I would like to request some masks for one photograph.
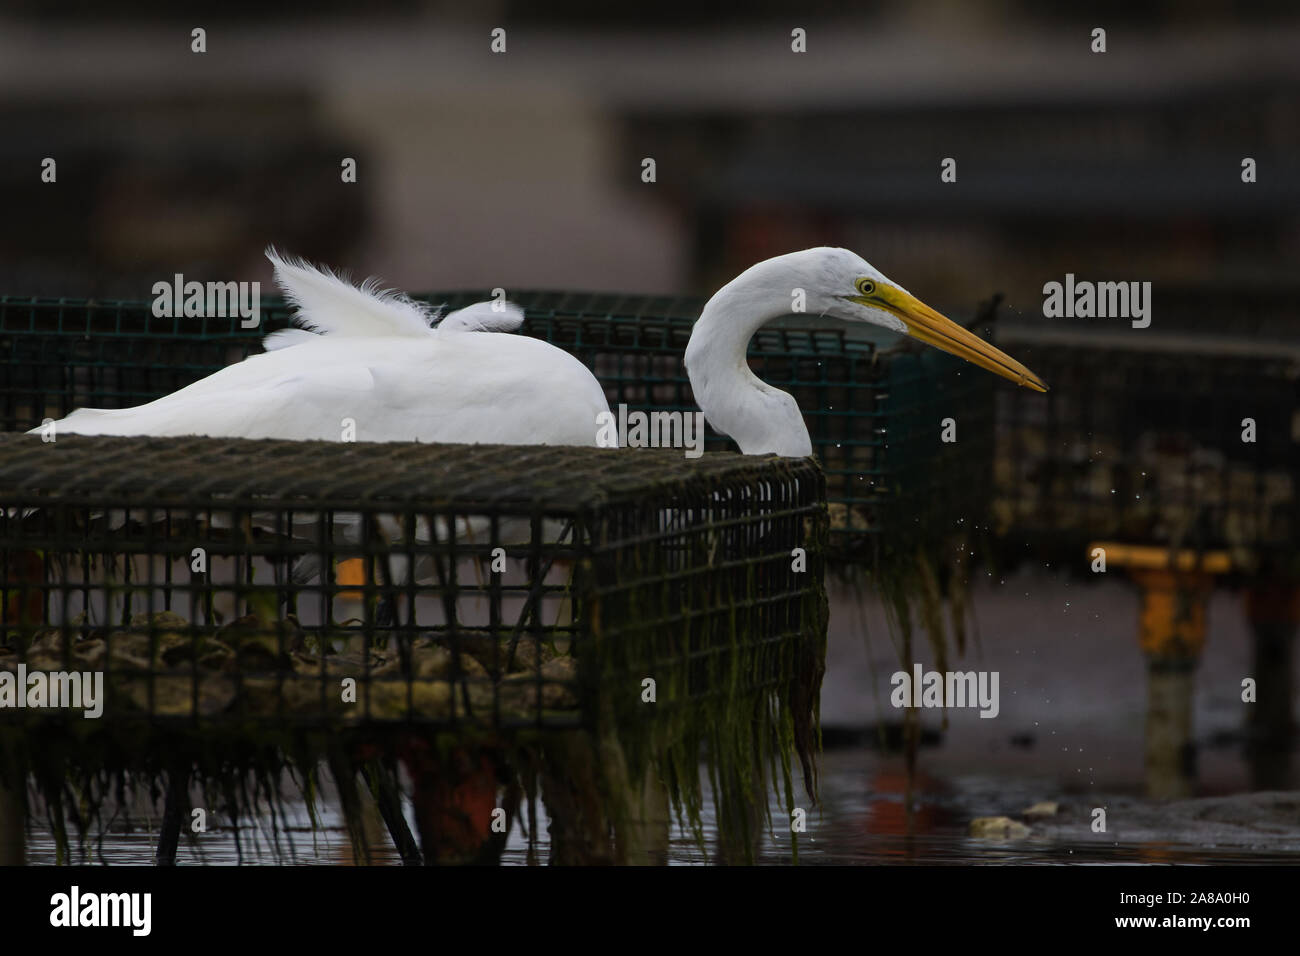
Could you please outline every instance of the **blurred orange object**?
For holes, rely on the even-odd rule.
[[[340,587],[357,588],[364,588],[368,584],[364,558],[355,558],[338,562],[336,574],[336,582]],[[336,596],[341,599],[358,600],[363,599],[363,592],[359,590],[340,590]]]

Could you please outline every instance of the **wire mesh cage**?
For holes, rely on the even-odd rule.
[[[549,733],[579,730],[626,749],[636,774],[680,760],[683,779],[673,798],[698,804],[684,766],[701,759],[725,762],[737,743],[786,765],[797,752],[809,774],[826,628],[823,570],[827,542],[823,479],[815,463],[718,454],[691,461],[679,451],[64,436],[47,443],[36,436],[0,435],[0,712],[0,771],[43,774],[56,794],[68,767],[151,770],[204,759],[222,764],[256,743],[320,757],[320,737],[355,748],[379,748],[412,732],[508,748]],[[647,678],[655,683],[654,708],[642,701]],[[719,712],[734,738],[717,739]]]
[[[1225,548],[1240,556],[1243,565],[1293,556],[1300,539],[1296,483],[1300,475],[1300,355],[1293,348],[1271,347],[1259,329],[1248,335],[1209,338],[1196,334],[1199,327],[1165,316],[1165,331],[1109,333],[1081,323],[1057,322],[1051,331],[1015,329],[1000,338],[1052,385],[1044,396],[998,395],[994,523],[1014,551],[1078,567],[1088,542],[1105,539],[1190,549]]]
[[[750,344],[750,365],[761,379],[792,394],[799,403],[826,476],[833,552],[839,560],[870,560],[900,538],[962,531],[986,517],[991,489],[993,378],[949,355],[899,342],[886,349],[857,330],[793,316],[759,331]],[[158,318],[142,303],[41,300],[0,297],[0,335],[9,363],[0,386],[0,429],[27,429],[79,407],[123,407],[150,401],[259,350],[262,334],[288,325],[289,314],[281,301],[264,300],[259,329],[241,329],[240,318]],[[561,292],[517,292],[510,295],[528,314],[522,332],[547,340],[580,358],[603,384],[610,404],[645,411],[693,411],[696,407],[681,359],[703,300]],[[433,302],[455,308],[490,297],[484,292],[426,296]],[[708,431],[707,449],[734,448],[729,439]],[[985,335],[994,317],[990,305],[975,320]],[[956,441],[943,439],[945,418],[955,420]]]

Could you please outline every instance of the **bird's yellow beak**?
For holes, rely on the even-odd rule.
[[[850,300],[866,306],[883,309],[898,317],[913,337],[995,373],[1020,385],[1044,393],[1049,389],[1040,378],[1022,364],[904,291],[879,284],[871,296],[850,296]]]

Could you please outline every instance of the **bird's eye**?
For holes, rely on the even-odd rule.
[[[871,296],[875,291],[875,284],[872,280],[865,278],[857,280],[856,285],[857,291],[864,296]]]

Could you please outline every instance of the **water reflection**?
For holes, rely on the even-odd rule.
[[[1257,829],[1257,839],[1243,840],[1241,827],[1218,834],[1211,828],[1204,842],[1154,838],[1152,827],[1092,835],[1085,827],[1034,826],[1028,839],[1001,842],[967,836],[968,823],[974,816],[1011,814],[1037,801],[1056,796],[1043,780],[956,774],[943,777],[920,772],[913,794],[909,829],[907,783],[900,760],[855,750],[826,753],[822,767],[822,806],[807,811],[807,832],[799,835],[799,865],[925,864],[934,865],[1004,864],[1300,864],[1300,819],[1288,829],[1266,820]],[[341,816],[328,805],[318,807],[319,827],[313,828],[303,803],[289,800],[277,833],[267,817],[235,828],[217,823],[197,841],[182,838],[178,865],[276,864],[354,865],[356,861]],[[157,820],[137,812],[118,816],[107,833],[83,847],[86,862],[149,865],[154,860]],[[715,859],[716,825],[712,804],[705,804],[703,846],[690,834],[675,826],[668,854],[671,865],[704,865]],[[787,865],[794,859],[784,811],[774,802],[771,808],[775,830],[764,834],[758,857],[762,864]],[[401,863],[377,817],[366,825],[373,864],[390,865]],[[37,864],[55,863],[55,845],[48,828],[38,825],[28,835],[28,861]],[[527,842],[516,825],[501,860],[505,865],[527,865]],[[547,818],[538,804],[538,859],[548,859]],[[1143,808],[1152,820],[1162,820],[1161,806],[1129,798],[1128,819]],[[1099,798],[1091,795],[1073,800],[1077,810]],[[1252,805],[1246,800],[1238,815],[1249,818]]]

